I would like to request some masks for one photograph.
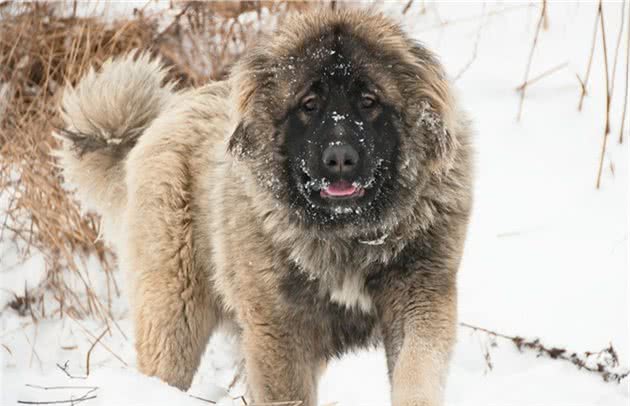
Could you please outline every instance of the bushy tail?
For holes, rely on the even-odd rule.
[[[105,222],[105,231],[109,233],[109,228],[114,227],[126,202],[126,196],[124,160],[144,131],[163,110],[173,97],[172,84],[165,84],[166,71],[158,60],[153,60],[146,54],[130,54],[118,59],[107,61],[98,73],[91,69],[74,88],[67,88],[63,96],[61,112],[66,127],[54,134],[63,141],[61,148],[54,153],[59,159],[66,180],[77,187],[79,197],[83,204],[101,214]]]

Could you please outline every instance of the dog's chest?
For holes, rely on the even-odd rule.
[[[328,290],[328,295],[331,301],[350,310],[356,309],[366,313],[373,312],[373,306],[372,299],[366,289],[364,274],[356,272],[347,274],[331,286],[323,286],[322,288]]]
[[[285,277],[285,284],[291,288],[285,292],[290,300],[297,299],[295,292],[299,294],[301,298],[306,298],[313,303],[318,303],[322,306],[332,304],[347,310],[368,314],[374,312],[374,305],[366,285],[366,273],[356,271],[346,271],[346,267],[336,266],[331,266],[328,272],[314,273],[301,268],[297,263],[293,262],[289,272]],[[352,269],[351,263],[347,267]]]
[[[288,253],[287,257],[279,260],[283,263],[289,263],[290,271],[289,279],[297,281],[306,278],[310,284],[317,286],[313,288],[317,293],[318,297],[349,310],[370,313],[374,311],[374,304],[366,285],[366,280],[369,275],[379,272],[383,265],[395,255],[395,248],[381,246],[381,241],[371,241],[353,245],[344,240],[328,240],[304,239]]]
[[[377,323],[376,314],[372,300],[364,287],[365,281],[363,276],[349,274],[336,289],[326,289],[319,280],[310,277],[302,271],[295,269],[284,276],[281,291],[284,301],[291,310],[292,316],[297,322],[303,323],[302,328],[312,329],[312,332],[331,354],[338,355],[351,348],[365,346],[373,342],[375,338],[375,328]]]

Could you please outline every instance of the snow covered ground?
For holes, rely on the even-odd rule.
[[[404,3],[385,3],[385,11],[400,19],[410,33],[438,53],[453,78],[469,65],[456,82],[461,101],[475,121],[477,158],[476,204],[459,281],[459,320],[505,334],[541,338],[544,343],[574,351],[597,351],[613,343],[624,368],[630,364],[630,339],[628,329],[628,130],[623,145],[617,143],[625,81],[625,39],[619,53],[611,115],[611,129],[600,190],[594,189],[605,118],[605,80],[600,36],[598,40],[583,111],[577,112],[580,88],[576,75],[585,76],[597,4],[550,3],[547,29],[540,34],[529,77],[566,63],[563,68],[528,87],[520,122],[516,120],[520,98],[515,89],[523,79],[539,13],[539,4],[518,3],[480,4],[450,3],[431,6],[422,15],[420,1],[415,1],[404,16],[399,13]],[[105,328],[94,320],[46,320],[34,325],[8,308],[0,314],[1,405],[13,405],[21,401],[47,401],[96,396],[85,405],[202,405],[207,403],[189,395],[220,401],[226,405],[241,405],[242,384],[225,393],[236,372],[237,356],[229,338],[214,337],[188,395],[135,372],[132,330],[124,297],[114,305],[120,329],[113,327],[92,350],[88,379],[71,379],[55,364],[66,365],[70,374],[84,377],[87,351]],[[604,382],[600,376],[576,368],[567,362],[536,357],[533,353],[521,353],[509,342],[497,338],[495,348],[487,335],[462,327],[452,364],[446,398],[448,405],[626,405],[630,400],[627,377],[621,384]],[[383,352],[378,350],[353,353],[331,364],[320,385],[321,404],[388,406],[389,389]],[[37,257],[18,267],[11,266],[11,245],[5,242],[0,245],[0,308],[4,308],[12,293],[37,284],[45,264]],[[611,70],[621,16],[621,3],[608,3],[604,7]],[[70,386],[78,388],[44,390],[45,386]],[[100,276],[93,265],[93,283]]]

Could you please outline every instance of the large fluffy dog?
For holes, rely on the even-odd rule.
[[[454,100],[442,67],[431,53],[405,35],[396,24],[383,16],[359,11],[322,11],[294,18],[245,53],[234,68],[229,80],[178,93],[164,81],[164,68],[144,55],[107,62],[99,73],[90,72],[74,89],[68,89],[62,102],[66,128],[60,156],[67,179],[77,185],[80,200],[103,215],[106,237],[117,249],[121,266],[130,276],[139,369],[185,390],[190,384],[210,335],[221,325],[229,325],[241,340],[251,397],[257,402],[301,400],[308,406],[316,405],[317,380],[328,360],[351,349],[384,341],[395,405],[440,405],[449,356],[456,332],[456,280],[471,204],[471,156],[468,124]]]

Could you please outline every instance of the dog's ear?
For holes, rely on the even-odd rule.
[[[426,157],[430,162],[432,167],[436,170],[450,166],[454,153],[458,146],[457,133],[457,120],[455,116],[455,103],[449,81],[438,59],[429,51],[420,44],[414,43],[410,50],[414,60],[412,65],[415,75],[416,86],[409,88],[414,88],[408,96],[409,103],[414,107],[410,108],[414,113],[414,125],[419,127],[413,132],[425,135],[424,145],[426,153]]]
[[[457,146],[457,140],[454,135],[455,128],[448,126],[442,114],[437,111],[425,100],[420,103],[419,117],[416,123],[422,128],[418,129],[425,134],[425,146],[427,153],[427,158],[437,166],[448,165]]]
[[[255,150],[255,144],[252,132],[253,130],[242,121],[237,126],[228,141],[228,150],[235,158],[248,158]]]

